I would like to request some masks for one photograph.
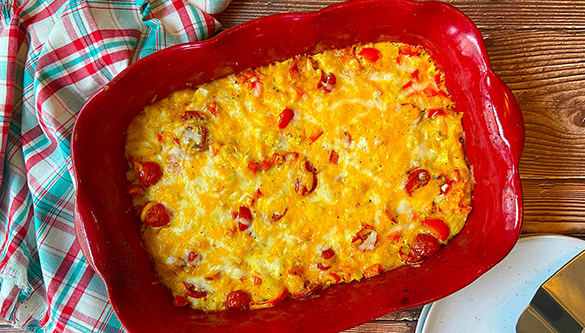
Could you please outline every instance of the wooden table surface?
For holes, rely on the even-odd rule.
[[[447,2],[462,11],[477,25],[485,40],[492,67],[511,89],[521,106],[526,126],[526,142],[520,165],[520,171],[524,195],[525,216],[523,228],[524,233],[537,232],[571,234],[585,234],[585,13],[585,1],[560,0],[449,0]],[[234,0],[224,13],[216,16],[225,29],[256,18],[276,13],[314,11],[340,1],[332,0],[268,0],[264,1]],[[388,314],[368,323],[352,328],[346,332],[375,332],[398,333],[414,332],[421,307]],[[0,332],[18,332],[7,325],[0,323]]]

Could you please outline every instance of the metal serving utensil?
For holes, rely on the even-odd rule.
[[[528,306],[521,315],[516,326],[516,333],[585,333],[585,251],[583,251],[558,271],[539,288]]]

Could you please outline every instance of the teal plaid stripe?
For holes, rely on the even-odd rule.
[[[171,45],[208,38],[217,30],[218,24],[212,17],[184,0],[123,1],[67,0],[47,1],[0,1],[0,120],[2,124],[2,174],[0,192],[0,315],[17,326],[32,332],[119,332],[123,330],[110,305],[103,283],[89,267],[82,255],[74,233],[73,214],[74,189],[70,172],[70,135],[75,116],[87,98],[136,60]],[[202,9],[217,11],[224,8],[228,0],[192,1]]]

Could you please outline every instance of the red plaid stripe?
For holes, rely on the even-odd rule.
[[[0,315],[29,330],[39,332],[44,330],[74,332],[123,331],[110,306],[103,285],[83,260],[75,235],[72,218],[74,190],[70,177],[69,137],[75,116],[87,98],[132,62],[163,47],[208,37],[218,27],[214,19],[183,0],[152,0],[153,11],[143,18],[138,5],[134,1],[66,0],[29,0],[13,8],[10,24],[0,31],[0,45],[8,45],[8,50],[0,50],[0,60],[7,63],[6,69],[0,68],[0,98],[2,129],[1,159],[5,168],[0,189],[0,236],[4,241],[0,248],[0,279],[19,284],[0,303]],[[45,300],[36,311],[30,312],[20,301]],[[26,277],[20,280],[5,275],[7,267]]]

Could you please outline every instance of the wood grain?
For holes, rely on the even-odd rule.
[[[583,234],[584,223],[585,219],[585,186],[582,181],[567,181],[549,180],[545,181],[537,180],[522,180],[525,211],[523,232],[540,232],[566,234]]]
[[[393,332],[391,333],[413,332],[416,327],[416,322],[419,318],[422,307],[417,307],[415,308],[393,312],[384,315],[372,321],[352,328],[345,331],[343,333],[370,332]]]
[[[484,28],[501,30],[554,29],[579,29],[585,28],[585,2],[568,0],[563,1],[481,0],[473,1],[447,0],[446,2],[460,10],[470,18],[480,29]],[[308,12],[317,10],[342,1],[332,0],[319,0],[315,1],[301,0],[255,1],[241,1],[235,1],[222,13],[216,16],[225,29],[256,18],[272,14],[290,12]]]
[[[585,159],[585,83],[585,31],[490,31],[484,32],[491,62],[494,70],[512,90],[520,105],[526,125],[526,143],[520,166],[522,179],[585,179]]]

